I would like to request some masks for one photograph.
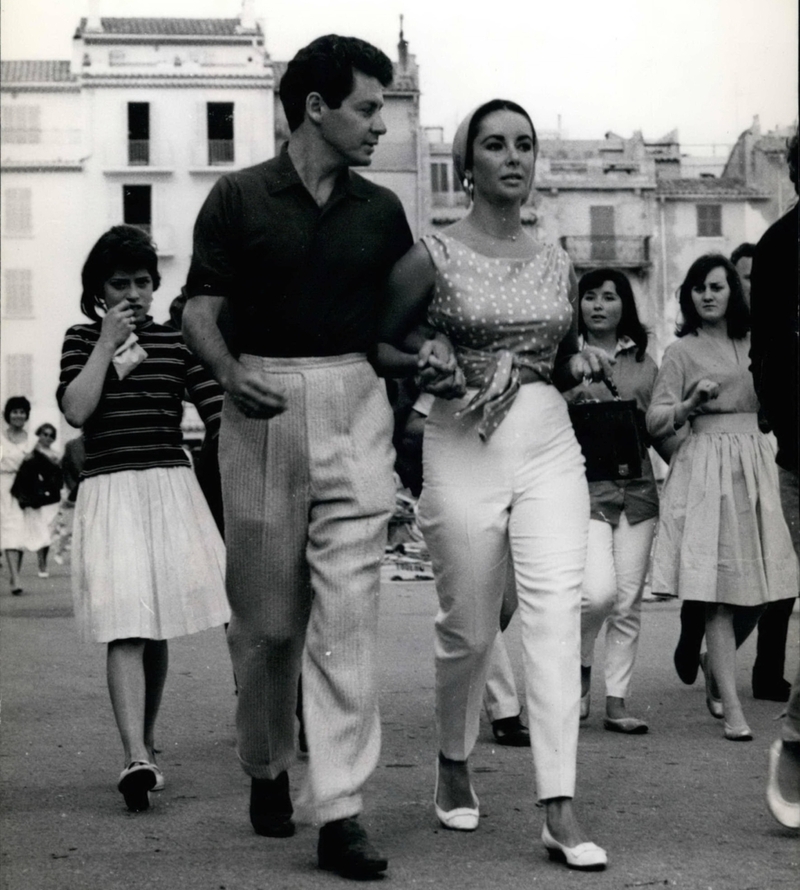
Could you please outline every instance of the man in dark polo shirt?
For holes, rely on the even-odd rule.
[[[184,329],[187,342],[208,365],[226,392],[219,446],[227,546],[227,588],[233,614],[227,637],[238,684],[237,733],[240,762],[251,778],[250,819],[258,834],[281,837],[294,833],[287,769],[295,760],[295,706],[298,675],[302,666],[305,727],[309,751],[308,778],[300,799],[320,824],[319,865],[351,878],[379,877],[388,863],[371,845],[356,817],[362,809],[361,788],[379,761],[380,733],[375,676],[379,574],[388,521],[394,506],[392,415],[383,386],[365,356],[374,347],[380,298],[390,269],[413,241],[398,197],[350,171],[349,167],[368,166],[380,136],[387,132],[381,117],[383,90],[392,81],[392,63],[380,50],[358,39],[330,35],[314,41],[290,62],[279,90],[292,135],[278,158],[220,178],[209,195],[196,221]],[[216,325],[223,304],[230,313],[230,347]]]

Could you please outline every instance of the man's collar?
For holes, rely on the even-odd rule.
[[[299,175],[289,155],[287,142],[282,147],[276,159],[276,163],[267,168],[266,173],[267,186],[271,194],[275,194],[298,184],[307,191],[306,187]],[[342,189],[349,194],[365,200],[369,197],[367,181],[363,177],[351,172],[349,168],[344,168],[338,176],[334,188],[334,193]]]

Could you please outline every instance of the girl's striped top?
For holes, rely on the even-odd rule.
[[[181,422],[183,401],[187,392],[206,425],[207,435],[215,436],[218,432],[222,400],[222,389],[184,344],[180,332],[155,323],[149,317],[136,331],[138,341],[148,356],[121,381],[113,364],[109,365],[99,405],[83,427],[87,459],[81,476],[85,477],[118,471],[170,466],[189,466],[190,462],[182,446]],[[66,389],[82,370],[100,336],[100,323],[74,325],[66,333],[62,350],[60,381],[56,396],[60,406]]]

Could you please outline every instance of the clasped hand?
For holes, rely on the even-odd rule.
[[[134,311],[131,307],[129,300],[125,299],[107,311],[102,321],[100,339],[115,350],[124,344],[130,335],[135,329]]]
[[[585,345],[583,350],[571,356],[569,363],[569,370],[574,380],[578,382],[596,382],[612,379],[612,367],[616,360],[603,350],[595,346]]]
[[[705,402],[716,399],[719,393],[719,384],[707,378],[703,378],[692,388],[688,397],[693,407],[697,407]]]
[[[438,334],[435,338],[426,340],[418,352],[416,379],[422,391],[430,393],[440,398],[449,399],[460,398],[466,394],[466,384],[463,372],[458,365],[451,343]]]

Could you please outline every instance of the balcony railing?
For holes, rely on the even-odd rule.
[[[229,164],[234,162],[234,140],[214,140],[208,139],[208,159],[209,166],[224,164]]]
[[[651,262],[649,252],[649,236],[565,236],[560,239],[562,245],[569,255],[574,265],[585,269],[605,266],[625,268],[647,268]]]
[[[128,165],[132,166],[141,165],[149,165],[150,161],[150,140],[128,140]]]

